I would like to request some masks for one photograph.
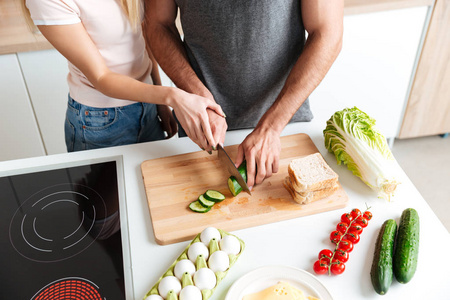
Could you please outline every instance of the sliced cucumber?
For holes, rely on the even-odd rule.
[[[199,200],[195,200],[189,204],[189,207],[192,211],[200,213],[204,213],[208,212],[211,208],[212,207],[205,207],[201,204]]]
[[[221,193],[217,191],[213,190],[207,190],[203,195],[205,199],[216,202],[220,202],[224,200],[225,198],[225,196]]]
[[[233,196],[237,196],[242,190],[242,188],[239,184],[234,176],[230,176],[228,179],[228,186],[230,191]]]
[[[198,200],[202,206],[206,207],[207,208],[211,208],[215,203],[216,202],[208,200],[202,195],[201,194],[198,198]]]
[[[235,177],[234,176],[230,176],[228,179],[228,185],[229,189],[233,196],[237,196],[242,190],[242,188]],[[246,161],[245,161],[241,163],[241,164],[238,168],[239,173],[240,173],[245,181],[246,183],[247,181],[247,176]]]

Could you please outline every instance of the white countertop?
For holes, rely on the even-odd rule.
[[[377,198],[375,193],[343,166],[338,166],[333,155],[327,152],[324,146],[322,133],[326,121],[332,113],[315,109],[316,118],[310,123],[288,124],[282,135],[306,133],[310,136],[331,167],[339,174],[341,183],[350,198],[347,208],[232,232],[246,242],[246,249],[216,290],[211,300],[223,300],[230,287],[236,280],[253,269],[268,265],[287,265],[313,273],[312,266],[320,250],[333,247],[328,238],[344,212],[348,212],[353,208],[365,209],[367,202],[374,217],[361,235],[361,240],[350,255],[345,272],[338,276],[316,276],[327,287],[335,299],[380,299],[372,287],[369,274],[372,262],[375,241],[382,223],[387,219],[393,218],[398,221],[403,210],[409,207],[415,208],[419,212],[420,222],[420,245],[417,271],[413,279],[406,286],[395,281],[383,299],[450,299],[450,259],[443,255],[450,249],[450,235],[409,179],[404,174],[393,201],[389,203]],[[140,168],[140,164],[145,160],[196,151],[199,149],[188,138],[171,140],[73,153],[10,161],[0,162],[0,170],[4,171],[119,155],[123,155],[126,197],[133,284],[133,290],[127,292],[129,299],[141,299],[186,247],[189,241],[165,246],[158,245],[155,241]],[[244,130],[227,133],[226,145],[239,144],[250,131]]]

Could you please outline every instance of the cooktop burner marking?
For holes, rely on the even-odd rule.
[[[45,238],[40,235],[39,234],[36,229],[36,222],[37,218],[35,217],[34,217],[33,224],[33,229],[36,235],[42,239],[46,241],[53,241],[53,239],[49,239]]]
[[[80,224],[76,230],[67,236],[64,237],[64,239],[67,239],[68,238],[77,232],[81,227],[84,222],[85,216],[85,214],[83,210],[82,213],[82,218]],[[95,211],[95,208],[94,209]]]
[[[52,204],[59,202],[68,202],[76,204],[78,206],[80,205],[76,202],[71,200],[65,199],[61,199],[63,200],[57,200],[49,203],[40,209],[43,210],[44,210],[44,209]]]
[[[67,190],[69,191],[62,191],[53,193],[45,196],[40,199],[33,204],[32,207],[33,207],[37,204],[42,200],[44,200],[44,199],[54,195],[65,193],[70,193],[77,194],[87,199],[88,200],[90,199],[86,196],[80,193],[73,191]]]
[[[79,299],[88,300],[86,299],[99,300],[106,300],[106,297],[102,297],[98,285],[87,279],[79,277],[69,277],[56,280],[50,283],[37,292],[30,300],[58,300]]]
[[[83,237],[82,237],[76,242],[70,245],[63,248],[65,250],[75,245],[85,238],[89,233],[94,225],[95,222],[92,222],[90,227],[84,235]],[[93,220],[95,220],[96,215],[95,208],[96,207],[92,206],[94,215],[93,216]]]
[[[93,189],[84,185],[67,183],[48,187],[37,192],[24,201],[16,211],[11,221],[9,230],[11,243],[16,251],[27,259],[39,262],[54,262],[64,260],[79,254],[90,246],[103,231],[104,222],[96,222],[99,215],[106,216],[106,205],[103,198]]]
[[[23,227],[24,222],[27,215],[25,214],[24,218],[22,219],[21,230],[22,236],[25,242],[30,246],[35,249],[39,251],[48,252],[52,252],[52,250],[41,249],[32,245],[26,238],[24,234]]]

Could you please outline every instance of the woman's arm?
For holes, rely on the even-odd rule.
[[[124,75],[118,74],[110,71],[106,65],[103,58],[81,23],[66,25],[37,26],[51,44],[65,57],[82,72],[96,89],[107,96],[122,99],[159,104],[164,104],[171,105],[174,97],[172,90],[149,85]]]
[[[176,88],[151,85],[144,83],[130,77],[110,71],[106,65],[102,56],[86,31],[82,23],[67,25],[42,25],[37,27],[47,39],[59,52],[82,72],[96,89],[102,93],[110,97],[135,101],[165,105],[171,106],[175,111],[183,127],[194,142],[202,148],[206,149],[211,145],[216,145],[212,135],[207,112],[208,108],[218,112],[217,113],[223,115],[221,108],[212,100],[188,93]]]

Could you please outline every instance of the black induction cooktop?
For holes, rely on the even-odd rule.
[[[0,279],[1,284],[0,299],[28,300],[105,299],[125,299],[125,283],[121,228],[120,224],[119,201],[118,160],[76,164],[70,167],[60,167],[47,170],[32,170],[13,175],[0,177],[0,260],[1,264]]]

